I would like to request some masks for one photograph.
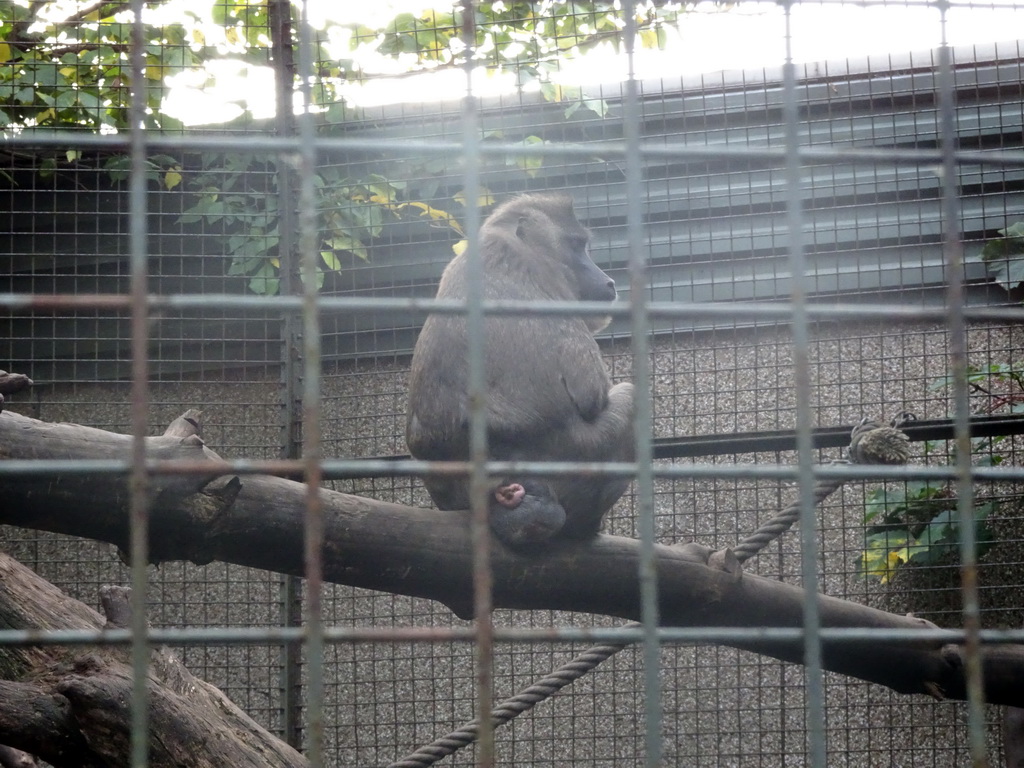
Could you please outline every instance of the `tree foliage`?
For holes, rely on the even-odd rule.
[[[891,582],[898,570],[906,564],[928,565],[957,560],[962,534],[955,483],[943,481],[908,481],[880,486],[869,492],[865,509],[865,547],[859,562],[862,572],[883,584]],[[1010,363],[998,362],[982,366],[967,366],[967,382],[974,400],[973,411],[986,415],[1024,413],[1024,371]],[[980,491],[975,496],[973,514],[979,556],[984,554],[995,540],[987,522],[998,517],[1001,501]],[[979,466],[998,466],[1011,459],[1008,435],[996,435],[970,439],[972,462]],[[923,445],[926,458],[937,457],[949,464],[955,464],[955,456],[944,456],[944,450],[938,441],[928,441]],[[953,385],[953,376],[945,376],[932,383],[930,389],[937,392],[949,391]]]
[[[1000,237],[988,240],[980,253],[980,259],[984,262],[989,273],[1005,290],[1012,291],[1024,281],[1024,222],[1018,221],[1003,229],[998,230]]]
[[[10,136],[41,128],[115,134],[128,129],[132,82],[130,59],[133,15],[129,3],[95,0],[12,0],[0,6],[0,129]],[[198,91],[217,86],[219,64],[230,63],[236,68],[284,67],[295,88],[301,77],[294,64],[298,10],[285,0],[214,0],[212,4],[148,2],[143,14],[145,128],[151,131],[174,132],[190,130],[168,106],[168,94],[185,76]],[[311,82],[311,106],[322,132],[337,131],[360,112],[345,95],[345,87],[387,76],[410,77],[464,66],[467,57],[465,8],[426,1],[422,12],[372,16],[348,3],[313,4],[314,73]],[[563,104],[566,120],[580,114],[606,115],[609,104],[555,78],[560,62],[603,46],[617,50],[623,43],[624,18],[614,2],[506,2],[495,0],[475,4],[472,21],[474,62],[490,76],[512,74],[521,89],[539,91],[545,99]],[[211,153],[190,166],[184,157],[150,156],[147,172],[155,187],[184,190],[191,196],[182,223],[205,222],[223,232],[223,252],[231,258],[230,274],[248,276],[248,288],[259,293],[276,293],[280,276],[278,190],[253,182],[253,176],[277,176],[278,158],[235,153]],[[429,179],[437,173],[437,159],[423,158],[372,173],[321,168],[314,179],[320,217],[321,270],[338,271],[344,266],[339,254],[363,260],[385,222],[409,217],[462,234],[456,221],[465,196],[433,199],[429,184],[410,189],[399,178]],[[662,47],[681,6],[641,2],[636,18],[641,46]],[[40,152],[30,163],[40,174],[53,174],[87,161],[69,136],[69,150]],[[94,162],[114,183],[125,179],[129,165],[125,156],[103,155]],[[501,162],[529,176],[537,174],[542,159],[518,154]],[[508,136],[491,134],[482,137],[535,145],[545,140],[535,135]],[[253,120],[240,96],[235,105],[237,128]],[[288,37],[273,53],[275,35]],[[486,189],[478,203],[491,202]]]

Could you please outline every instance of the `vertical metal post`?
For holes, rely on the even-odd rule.
[[[638,87],[634,71],[634,59],[636,36],[636,10],[632,0],[624,0],[623,11],[625,16],[624,39],[628,70],[623,100],[627,213],[627,236],[631,309],[632,377],[637,392],[634,431],[637,470],[635,507],[638,511],[638,526],[640,538],[639,579],[641,606],[641,623],[644,630],[642,649],[644,666],[645,738],[645,764],[651,768],[661,765],[662,755],[661,728],[662,711],[659,675],[661,663],[660,644],[657,633],[659,621],[653,490],[652,414],[649,345],[650,324],[647,309],[647,271],[642,238],[642,157],[640,151],[640,109]]]
[[[466,321],[468,336],[468,394],[470,410],[470,455],[472,466],[470,479],[471,535],[473,550],[473,577],[476,642],[476,718],[479,723],[477,765],[481,768],[494,766],[494,735],[492,719],[493,669],[492,577],[490,554],[491,541],[487,499],[488,478],[485,466],[488,455],[486,424],[486,385],[484,351],[484,317],[481,304],[483,289],[482,265],[479,250],[480,209],[480,168],[478,108],[472,82],[474,67],[473,56],[475,49],[475,3],[465,0],[462,11],[462,35],[465,52],[466,92],[462,102],[464,181],[464,193],[467,200],[465,230],[468,244]]]
[[[785,127],[788,257],[791,275],[790,290],[794,360],[800,511],[801,571],[803,586],[809,599],[804,602],[805,670],[809,748],[812,765],[826,768],[826,755],[824,733],[824,690],[817,577],[818,548],[815,505],[813,500],[814,460],[811,433],[812,426],[808,320],[806,308],[806,261],[803,247],[802,172],[800,159],[799,114],[796,86],[796,70],[792,55],[792,2],[785,2],[785,47],[783,105]]]
[[[318,308],[317,263],[317,204],[313,179],[317,158],[310,86],[313,71],[312,38],[308,17],[308,2],[301,2],[298,29],[298,81],[303,104],[297,123],[302,146],[297,159],[300,176],[298,224],[302,290],[303,376],[302,399],[302,454],[307,492],[306,506],[305,561],[306,589],[306,626],[308,755],[312,768],[324,766],[324,646],[322,604],[324,519],[320,488],[322,483],[321,396],[321,349]]]
[[[281,458],[293,459],[301,457],[301,397],[298,391],[300,372],[302,336],[302,318],[289,311],[282,318],[281,378],[280,383],[282,426],[280,452]],[[291,6],[289,0],[268,0],[268,12],[275,83],[276,129],[278,136],[293,136],[295,130],[293,106],[295,71],[292,31]],[[295,229],[296,201],[298,194],[296,174],[287,159],[279,156],[277,164],[277,183],[278,187],[280,288],[281,295],[293,295],[298,289],[298,270]],[[280,696],[283,735],[288,744],[298,749],[302,747],[300,710],[301,688],[301,651],[298,645],[289,643],[281,647]],[[287,574],[282,580],[280,593],[281,607],[280,619],[283,626],[299,626],[301,622],[301,579]]]
[[[147,302],[148,288],[146,142],[144,125],[146,109],[145,42],[142,0],[132,0],[131,57],[131,97],[129,111],[130,159],[129,189],[130,203],[129,212],[131,323],[131,470],[129,478],[130,495],[131,625],[132,634],[131,655],[133,673],[131,705],[131,765],[135,768],[144,768],[148,762],[149,720],[148,716],[147,675],[150,650],[147,623],[149,507],[149,478],[146,466],[146,436],[148,429],[148,342],[149,322]]]
[[[981,628],[978,585],[974,499],[971,464],[970,417],[969,391],[967,379],[967,329],[964,314],[963,266],[958,195],[958,167],[955,156],[957,139],[954,84],[951,54],[946,35],[948,2],[940,0],[938,7],[940,15],[941,40],[938,50],[938,112],[941,155],[943,250],[947,267],[947,308],[954,417],[954,431],[957,507],[960,529],[961,586],[965,643],[969,749],[973,768],[987,767],[981,652],[979,632]]]

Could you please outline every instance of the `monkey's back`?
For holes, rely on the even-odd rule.
[[[582,318],[545,316],[522,317],[490,316],[484,320],[483,336],[486,408],[491,457],[499,460],[572,458],[554,437],[574,419],[593,420],[605,406],[611,383],[597,344]],[[414,351],[410,375],[407,436],[412,454],[420,458],[460,460],[468,458],[469,387],[467,322],[461,316],[435,315],[428,317]],[[465,298],[440,293],[439,298]]]

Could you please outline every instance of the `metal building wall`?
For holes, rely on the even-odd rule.
[[[786,300],[790,297],[791,206],[800,202],[810,302],[848,301],[940,307],[950,273],[943,265],[942,176],[908,153],[940,146],[935,60],[915,55],[904,60],[831,63],[806,69],[796,83],[801,147],[881,150],[872,163],[808,156],[798,196],[787,183],[783,156],[756,151],[783,147],[785,98],[779,72],[734,73],[674,83],[642,84],[632,115],[649,151],[631,183],[625,159],[551,153],[533,178],[507,167],[483,168],[482,182],[500,197],[527,189],[570,189],[596,238],[595,258],[625,284],[630,201],[640,209],[642,252],[649,257],[647,298],[659,302]],[[906,408],[927,419],[953,413],[949,392],[931,386],[949,371],[950,331],[940,324],[816,319],[795,341],[790,322],[737,309],[735,318],[722,311],[654,317],[651,353],[652,433],[659,438],[796,428],[804,406],[815,425],[843,425]],[[744,765],[815,764],[804,671],[733,649],[666,644],[658,653],[663,709],[658,724],[665,764]],[[225,457],[274,458],[282,452],[281,321],[270,299],[266,310],[207,308],[159,318],[152,327],[152,429],[199,403],[208,413],[207,441]],[[327,763],[339,765],[383,764],[474,716],[473,648],[462,643],[342,643],[326,648]],[[5,295],[117,293],[128,289],[128,203],[120,190],[21,189],[8,195],[11,265]],[[403,454],[404,374],[419,315],[386,310],[323,313],[322,420],[325,456],[341,459]],[[8,368],[33,374],[40,386],[14,408],[46,420],[68,420],[126,432],[130,428],[128,318],[81,311],[59,316],[15,314],[4,333]],[[644,765],[649,755],[641,722],[654,714],[645,706],[643,650],[630,648],[499,735],[499,762],[511,765]],[[875,687],[825,676],[827,765],[961,765],[968,759],[964,707],[905,699]],[[723,466],[720,477],[656,478],[650,488],[658,541],[730,546],[792,497],[794,489],[771,478],[729,476],[730,463],[797,463],[796,452],[712,456],[693,463]],[[855,482],[818,517],[819,580],[828,593],[960,625],[955,563],[947,562],[884,588],[857,571],[864,526],[864,488]],[[275,626],[289,609],[283,579],[231,565],[151,569],[154,626]],[[963,150],[1021,149],[1020,49],[954,51],[957,141]],[[324,288],[328,296],[429,296],[450,253],[451,235],[401,223],[388,230],[366,264],[354,260]],[[148,222],[154,293],[246,293],[216,254],[217,234],[177,224],[181,199],[154,192]],[[183,649],[191,669],[222,686],[262,723],[282,732],[305,717],[278,690],[286,660],[274,646],[195,646]],[[108,547],[6,530],[5,549],[90,603],[99,584],[129,580]],[[1021,163],[994,166],[959,165],[959,235],[970,247],[1022,214]],[[482,128],[572,143],[622,138],[624,118],[565,120],[560,106],[519,99],[484,104]],[[993,626],[1020,626],[1020,515],[1011,489],[1001,491],[1000,546],[989,550],[982,568],[985,621]],[[342,626],[462,626],[438,603],[328,586],[324,620]],[[495,695],[511,694],[585,647],[583,643],[498,645]],[[366,115],[367,134],[378,140],[460,139],[460,113],[453,107]],[[974,323],[968,337],[972,365],[1019,364],[1021,344],[1015,322]],[[428,503],[421,489],[406,477],[335,482],[338,489],[406,503]],[[801,583],[800,543],[792,533],[749,567],[752,572]],[[612,622],[565,614],[498,612],[497,624],[529,627],[606,626]],[[604,341],[617,380],[632,376],[628,318],[621,317]],[[1005,299],[976,265],[967,265],[968,303],[1000,304]],[[410,179],[445,199],[463,184],[455,159],[432,178]],[[635,537],[639,506],[631,495],[613,512],[606,529]],[[802,402],[792,383],[799,354],[808,355],[810,399]],[[356,152],[333,163],[373,166]],[[624,99],[620,91],[600,92],[613,105]],[[1015,444],[1006,450],[1008,464],[1020,463]],[[452,764],[472,764],[473,752],[463,752]],[[59,252],[55,264],[32,259]],[[996,392],[975,407],[991,407]]]
[[[640,84],[639,128],[648,145],[667,152],[642,158],[644,238],[649,260],[651,301],[785,300],[788,295],[785,225],[786,199],[779,161],[749,155],[758,147],[778,147],[783,132],[781,70],[726,72]],[[925,306],[941,305],[945,283],[941,234],[941,180],[934,165],[905,161],[884,165],[809,162],[802,190],[810,298],[816,301],[908,301]],[[127,285],[127,195],[88,178],[41,187],[23,170],[2,199],[9,216],[4,252],[12,257],[2,288],[14,292],[117,292]],[[934,54],[918,53],[803,65],[799,82],[801,146],[823,150],[880,150],[899,161],[902,152],[937,148],[938,134]],[[620,165],[586,158],[547,159],[531,176],[504,166],[483,168],[482,181],[498,198],[532,190],[568,189],[574,196],[581,217],[595,233],[594,258],[618,280],[623,299],[628,299],[625,217],[627,190]],[[1024,120],[1021,52],[1015,42],[953,49],[957,142],[965,150],[1020,149]],[[450,258],[452,234],[409,222],[396,223],[370,249],[370,260],[351,259],[325,288],[330,295],[432,297],[442,269]],[[48,336],[17,316],[4,331],[11,366],[31,361],[45,380],[126,377],[127,325],[113,317],[94,320],[91,328],[75,328],[73,319],[57,320]],[[216,253],[224,247],[216,234],[178,220],[189,202],[182,190],[150,193],[149,246],[155,257],[151,282],[155,293],[245,291],[239,280],[226,277]],[[202,369],[276,362],[280,324],[247,314],[245,318],[166,318],[168,352],[155,338],[154,363]],[[610,117],[564,118],[564,107],[533,96],[483,102],[482,127],[513,139],[526,135],[573,143],[622,139],[621,94],[616,85],[592,90],[609,103]],[[969,257],[1024,209],[1024,170],[967,164],[958,169],[959,228]],[[389,355],[410,352],[418,329],[417,315],[384,311],[325,317],[325,357]],[[446,103],[366,109],[363,119],[346,124],[346,135],[355,140],[450,140],[458,134],[457,105]],[[965,276],[969,304],[1005,302],[980,263],[968,260]],[[456,167],[444,166],[428,180],[438,199],[447,199],[462,187]],[[732,318],[652,320],[655,330],[735,326]],[[327,166],[369,167],[380,160],[364,152],[332,157]],[[53,338],[53,364],[43,369],[42,339]],[[213,356],[204,347],[211,336],[225,341],[223,355]],[[737,149],[735,155],[699,157],[703,150]],[[627,324],[621,319],[610,330],[623,332]],[[90,350],[76,350],[79,338]]]

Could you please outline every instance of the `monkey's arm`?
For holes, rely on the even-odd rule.
[[[585,422],[592,423],[601,418],[608,407],[608,398],[611,382],[597,344],[583,325],[577,324],[563,328],[553,349],[551,362],[556,368],[560,382],[571,403],[577,416]]]
[[[568,432],[569,441],[576,449],[579,459],[583,461],[606,461],[629,460],[633,452],[623,446],[631,446],[633,441],[633,425],[635,408],[634,387],[632,383],[623,382],[613,386],[607,393],[605,406],[592,420],[576,419],[570,425]]]

